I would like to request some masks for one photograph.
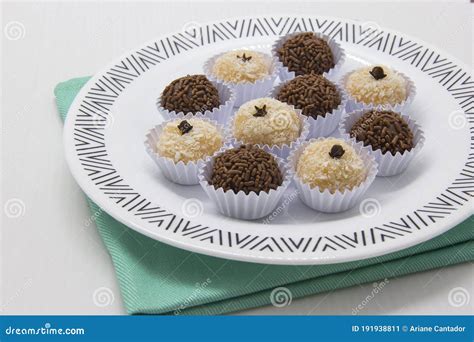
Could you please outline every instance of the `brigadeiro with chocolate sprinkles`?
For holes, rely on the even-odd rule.
[[[227,146],[223,148],[211,158],[207,159],[205,164],[201,168],[199,172],[200,184],[215,206],[223,215],[240,219],[252,220],[264,217],[270,214],[277,206],[291,182],[293,174],[289,172],[288,165],[280,158],[255,145],[249,144],[238,144],[233,146]]]
[[[302,114],[316,119],[319,115],[325,118],[326,114],[337,108],[341,103],[341,94],[335,85],[321,75],[310,74],[299,76],[292,80],[281,86],[276,97],[279,101],[285,102],[297,108],[302,110]]]
[[[283,64],[283,65],[296,74],[296,76],[313,73],[316,74],[322,74],[328,71],[335,66],[333,54],[327,42],[323,39],[318,37],[312,32],[304,32],[295,35],[284,42],[277,52],[279,59]]]
[[[176,79],[166,86],[161,96],[161,106],[170,111],[189,113],[205,112],[219,106],[220,102],[218,89],[203,75],[187,75],[187,76]]]
[[[362,147],[368,147],[378,164],[378,172],[377,176],[391,176],[399,174],[405,170],[424,145],[425,138],[424,133],[420,125],[405,112],[397,112],[386,109],[370,108],[352,111],[343,117],[339,125],[339,129],[342,136],[352,140]]]
[[[221,188],[226,192],[231,190],[235,193],[242,191],[246,194],[253,192],[257,193],[264,192],[268,193],[271,189],[275,189],[283,183],[283,176],[275,159],[271,154],[253,145],[243,145],[226,151],[215,158],[211,178],[209,183],[216,189]]]
[[[381,150],[382,154],[389,152],[394,156],[398,151],[401,155],[406,151],[410,151],[414,145],[414,137],[410,128],[401,115],[395,112],[387,110],[370,110],[363,114],[354,124],[350,130],[349,135],[353,138],[364,143],[364,146],[371,146],[373,150]]]

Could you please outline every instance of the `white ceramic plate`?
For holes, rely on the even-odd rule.
[[[246,17],[205,24],[153,40],[119,58],[91,79],[78,95],[69,111],[64,130],[65,151],[71,171],[86,194],[108,213],[131,228],[159,241],[184,249],[224,258],[271,264],[325,264],[368,258],[403,249],[432,238],[450,229],[473,213],[474,177],[474,82],[467,67],[436,48],[409,36],[381,28],[374,24],[334,18],[268,17],[250,18]],[[292,32],[307,30],[322,32],[339,41],[347,55],[341,74],[363,64],[372,63],[387,64],[410,76],[417,86],[417,97],[408,112],[423,126],[426,137],[425,147],[403,174],[388,178],[377,178],[361,203],[351,210],[338,214],[322,214],[309,209],[297,198],[294,188],[290,188],[271,220],[241,221],[221,216],[199,186],[178,186],[166,180],[145,151],[144,142],[146,132],[162,120],[155,106],[156,99],[167,84],[176,78],[187,74],[202,73],[202,65],[208,57],[227,50],[245,47],[269,52],[271,45],[278,36]]]

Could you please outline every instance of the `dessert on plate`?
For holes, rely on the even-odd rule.
[[[212,75],[225,82],[238,83],[252,83],[269,75],[270,75],[272,65],[270,56],[260,52],[249,50],[237,50],[227,52],[217,57],[212,66]]]
[[[341,135],[369,149],[379,165],[378,176],[392,176],[400,173],[404,171],[423,146],[425,140],[423,131],[416,121],[403,112],[399,113],[391,110],[379,109],[371,108],[373,109],[362,109],[351,112],[345,115],[340,123],[340,131]]]
[[[199,114],[195,115],[189,114],[183,118],[166,121],[161,124],[154,127],[147,135],[145,143],[148,153],[158,166],[166,178],[176,183],[186,185],[199,184],[198,173],[199,166],[203,163],[206,158],[211,156],[224,145],[224,128],[216,122],[209,119]]]
[[[311,74],[302,75],[283,83],[272,90],[272,96],[281,101],[289,104],[300,110],[302,114],[306,117],[309,123],[309,138],[322,137],[330,135],[335,130],[344,111],[346,102],[346,97],[336,84],[332,82],[321,75]]]
[[[199,177],[201,186],[217,208],[223,215],[241,219],[257,219],[270,214],[278,204],[291,180],[291,175],[283,160],[255,145],[244,144],[233,147],[229,146],[222,149],[200,167]]]
[[[229,136],[239,143],[246,144],[256,144],[269,152],[273,153],[279,157],[285,158],[289,155],[290,151],[306,139],[309,131],[309,124],[305,119],[300,110],[296,109],[292,106],[272,98],[266,97],[256,99],[243,104],[236,113],[230,123],[228,128]]]
[[[415,90],[413,82],[406,76],[398,72],[387,66],[381,65],[372,65],[363,67],[349,73],[343,77],[342,85],[349,97],[358,108],[367,106],[374,107],[384,107],[387,109],[393,109],[409,103],[413,99]]]
[[[235,105],[238,106],[252,99],[265,96],[272,87],[279,70],[276,59],[269,55],[261,52],[247,49],[241,49],[226,52],[216,55],[207,60],[204,66],[205,73],[209,79],[225,84],[233,90],[236,96]]]
[[[183,117],[190,114],[193,115],[200,114],[221,124],[225,124],[232,111],[235,100],[235,93],[226,85],[211,81],[204,75],[197,74],[195,75],[188,75],[174,80],[165,87],[157,102],[158,109],[165,120],[170,120]]]
[[[309,207],[316,210],[326,212],[338,212],[346,210],[354,206],[371,185],[377,173],[377,164],[374,158],[367,149],[350,141],[333,137],[312,139],[304,143],[291,153],[289,160],[291,168],[295,173],[295,183],[300,199]]]

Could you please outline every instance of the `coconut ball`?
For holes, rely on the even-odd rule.
[[[260,98],[247,102],[241,106],[235,115],[234,119],[233,134],[236,139],[241,141],[245,144],[259,144],[280,147],[285,144],[288,145],[300,136],[301,126],[300,118],[293,107],[287,104],[271,98]]]
[[[313,141],[305,147],[297,163],[296,171],[297,175],[303,183],[307,184],[312,188],[318,187],[322,193],[326,188],[332,193],[338,191],[343,192],[347,189],[350,190],[359,185],[366,179],[368,172],[361,157],[357,153],[354,148],[343,140],[335,138],[329,138]]]
[[[176,120],[169,122],[164,126],[156,147],[157,153],[162,157],[166,157],[171,159],[176,163],[181,161],[185,163],[190,162],[194,162],[212,155],[223,146],[223,136],[217,127],[213,123],[197,118],[193,118],[186,120]]]
[[[252,83],[259,79],[263,78],[271,73],[271,57],[263,53],[249,50],[238,50],[228,52],[221,55],[216,59],[212,67],[212,74],[217,78],[226,82],[239,83],[243,83],[248,82]]]
[[[349,75],[345,83],[345,87],[350,96],[356,100],[365,104],[384,105],[382,104],[394,105],[398,104],[406,100],[407,96],[407,82],[405,78],[390,68],[385,66],[368,66],[356,70]]]

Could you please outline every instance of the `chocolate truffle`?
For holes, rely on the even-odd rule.
[[[277,52],[279,59],[289,71],[295,72],[296,76],[313,73],[316,74],[322,74],[328,71],[335,66],[333,54],[327,42],[323,39],[316,36],[311,32],[305,32],[296,35],[284,42]]]
[[[369,66],[358,69],[350,74],[346,80],[345,87],[350,96],[356,100],[365,104],[384,105],[382,104],[394,105],[398,104],[406,100],[407,96],[407,82],[405,78],[388,67],[384,66]]]
[[[307,184],[312,188],[319,187],[321,192],[327,189],[334,194],[338,189],[341,193],[346,189],[350,190],[356,186],[360,185],[366,178],[368,171],[362,159],[357,153],[353,147],[348,144],[343,140],[334,138],[326,138],[328,139],[317,140],[312,142],[305,147],[297,163],[296,171],[298,176],[303,183]]]
[[[234,119],[233,134],[235,138],[247,144],[266,144],[270,146],[277,146],[288,145],[299,137],[301,128],[300,119],[294,108],[287,104],[271,98],[260,98],[247,102],[241,106],[235,115]]]
[[[161,106],[170,111],[190,113],[204,112],[219,107],[220,103],[219,94],[217,88],[203,75],[187,75],[187,76],[179,78],[171,82],[164,90],[161,96]]]
[[[265,151],[253,145],[241,145],[239,147],[227,150],[215,158],[210,183],[216,190],[221,188],[226,192],[231,190],[235,193],[242,191],[246,194],[253,192],[257,193],[264,192],[268,193],[271,189],[275,189],[282,184],[283,180],[282,174],[274,157]]]
[[[392,111],[384,111],[370,110],[362,115],[354,124],[350,130],[350,136],[364,143],[364,146],[371,146],[373,150],[381,150],[382,154],[389,152],[394,155],[398,152],[402,154],[406,151],[410,151],[413,147],[413,133],[401,115]]]
[[[169,122],[164,126],[156,146],[157,152],[161,157],[166,157],[171,159],[176,163],[180,161],[185,163],[197,161],[213,154],[223,146],[223,136],[214,124],[197,118],[192,118],[187,120],[176,120]]]
[[[265,54],[259,52],[248,50],[239,50],[235,51],[231,51],[223,54],[216,59],[212,67],[212,74],[217,78],[226,82],[239,83],[243,83],[248,82],[252,83],[270,74],[271,66],[271,57]]]
[[[322,76],[313,74],[310,74],[297,77],[283,85],[276,96],[277,99],[292,105],[296,108],[302,110],[302,114],[316,119],[319,116],[325,117],[326,113],[330,113],[340,105],[341,101],[341,96],[338,90],[334,84]]]

